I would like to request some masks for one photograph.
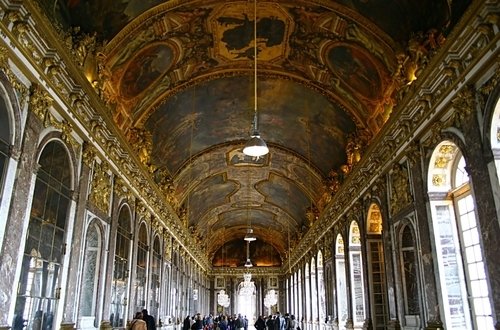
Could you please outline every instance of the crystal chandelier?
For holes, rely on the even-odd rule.
[[[277,298],[276,291],[273,289],[268,291],[264,299],[264,306],[268,308],[270,308],[275,305],[277,304]]]
[[[252,276],[251,273],[245,273],[244,276],[244,281],[240,283],[239,287],[239,291],[241,295],[249,296],[254,294],[255,290],[255,285],[253,281],[251,281]]]
[[[218,298],[217,300],[218,304],[226,308],[230,305],[230,300],[228,294],[227,295],[224,289],[220,290],[218,294]]]

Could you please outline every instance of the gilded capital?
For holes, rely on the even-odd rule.
[[[467,126],[467,121],[469,121],[472,115],[476,109],[476,103],[475,99],[476,95],[476,92],[473,86],[467,85],[458,93],[452,101],[453,107],[456,110],[451,118],[452,122],[449,124],[459,127],[463,127]]]

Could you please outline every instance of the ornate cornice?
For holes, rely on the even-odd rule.
[[[451,96],[468,84],[474,75],[480,72],[483,66],[498,65],[500,34],[496,33],[495,21],[491,16],[498,17],[496,10],[497,1],[473,2],[461,21],[448,37],[449,42],[443,45],[406,92],[396,107],[387,123],[368,149],[324,211],[319,221],[316,222],[291,254],[290,264],[294,267],[310,250],[313,242],[319,241],[328,230],[336,225],[351,208],[358,198],[364,194],[371,186],[376,181],[388,171],[394,160],[402,156],[409,145],[427,131],[441,132],[444,123],[437,121],[451,109]],[[322,231],[314,230],[321,227]]]
[[[107,161],[111,170],[119,176],[135,195],[139,196],[153,216],[159,219],[161,224],[188,254],[205,270],[211,267],[205,255],[189,239],[189,235],[180,223],[171,206],[161,198],[162,194],[143,165],[128,144],[125,138],[114,125],[108,109],[82,72],[81,61],[83,57],[74,58],[74,51],[91,51],[91,47],[78,49],[64,42],[63,38],[53,28],[47,17],[42,15],[36,1],[14,2],[16,1],[0,1],[0,12],[5,18],[0,25],[0,35],[6,45],[0,53],[0,67],[6,74],[13,86],[23,95],[23,86],[12,73],[11,65],[17,65],[19,70],[31,80],[33,86],[30,99],[30,109],[45,123],[48,107],[55,108],[63,118],[58,124],[63,136],[70,141],[73,136],[79,136],[94,147],[96,156]],[[21,53],[24,58],[22,62],[18,60]],[[19,62],[11,64],[10,58]]]

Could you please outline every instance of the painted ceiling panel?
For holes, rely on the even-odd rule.
[[[211,146],[233,141],[240,142],[250,135],[253,112],[252,96],[253,82],[249,77],[228,77],[204,83],[171,97],[147,120],[146,127],[153,135],[153,163],[158,166],[166,166],[172,173],[176,173],[184,161],[193,155]],[[285,80],[265,79],[258,82],[258,97],[260,124],[260,132],[269,144],[284,145],[305,158],[310,158],[313,164],[322,170],[326,175],[331,168],[338,167],[345,162],[344,149],[348,134],[354,132],[355,125],[347,113],[318,93],[312,92],[300,84]]]

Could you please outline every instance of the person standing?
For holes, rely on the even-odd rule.
[[[223,315],[222,314],[221,319],[218,324],[219,329],[222,330],[228,330],[228,323],[226,319],[226,317],[227,316]]]
[[[273,316],[270,314],[267,318],[266,322],[266,326],[268,330],[273,330],[274,328],[274,323]]]
[[[238,314],[238,316],[236,320],[236,329],[239,330],[244,330],[244,322],[242,317],[241,314]]]
[[[265,330],[266,326],[266,324],[262,316],[263,315],[259,315],[258,319],[257,320],[254,325],[254,326],[256,329],[257,330]]]
[[[147,326],[147,330],[156,330],[156,322],[153,316],[148,314],[148,313],[147,309],[143,309],[142,312],[142,317],[144,321],[145,321]]]
[[[191,324],[191,319],[189,315],[184,319],[183,323],[183,327],[182,330],[190,330]]]
[[[286,330],[285,327],[285,320],[281,315],[279,311],[277,311],[276,314],[274,321],[274,330]]]
[[[243,319],[243,326],[244,330],[248,330],[248,320],[246,316],[246,314]]]
[[[147,326],[146,322],[141,318],[143,318],[143,314],[141,312],[137,312],[134,317],[134,318],[130,324],[130,330],[147,330]]]

